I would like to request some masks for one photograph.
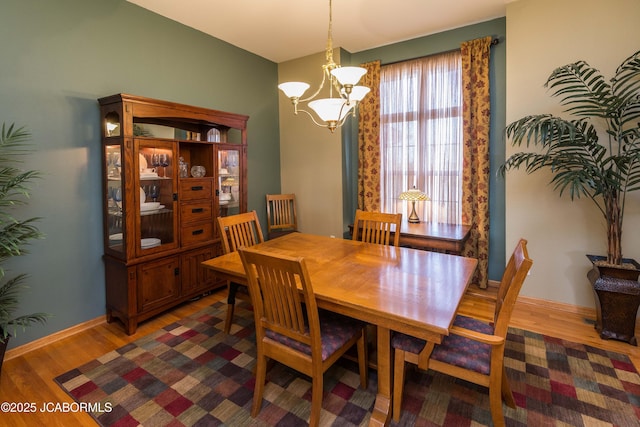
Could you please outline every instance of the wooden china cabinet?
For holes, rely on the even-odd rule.
[[[125,94],[117,94],[99,99],[102,131],[104,259],[105,263],[107,320],[121,319],[128,334],[135,333],[138,323],[185,301],[222,286],[225,282],[216,282],[210,272],[201,267],[201,262],[222,253],[215,217],[247,212],[247,116]]]

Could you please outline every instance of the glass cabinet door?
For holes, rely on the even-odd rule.
[[[241,178],[240,151],[237,149],[225,149],[219,148],[218,153],[218,169],[219,212],[220,216],[228,216],[240,213],[241,204],[240,203],[240,198],[242,195],[239,190],[241,183]]]
[[[177,167],[176,144],[170,141],[165,141],[149,139],[136,139],[134,154],[134,172],[135,180],[138,191],[134,191],[134,201],[137,218],[136,243],[137,248],[136,253],[141,255],[171,248],[177,247],[177,217],[175,208],[177,189]]]
[[[126,206],[124,203],[124,192],[122,174],[122,161],[123,157],[122,148],[120,144],[105,145],[105,160],[106,164],[103,170],[105,171],[106,177],[105,181],[107,186],[105,194],[106,199],[104,204],[107,208],[107,240],[106,247],[110,250],[115,252],[123,256],[125,251],[124,238],[126,225],[125,218]]]

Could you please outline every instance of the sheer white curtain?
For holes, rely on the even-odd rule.
[[[431,200],[424,202],[416,202],[416,210],[421,220],[454,224],[461,222],[462,172],[462,125],[461,56],[459,50],[409,61],[387,65],[381,68],[380,96],[381,106],[381,210],[385,212],[402,212],[404,219],[408,217],[411,209],[410,202],[403,201],[398,198],[401,193],[415,186],[427,194]]]

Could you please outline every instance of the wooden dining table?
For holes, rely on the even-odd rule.
[[[390,341],[392,331],[402,332],[438,343],[449,333],[460,302],[471,280],[477,265],[477,260],[459,256],[407,248],[374,244],[302,233],[292,233],[251,247],[264,252],[305,258],[317,302],[319,307],[359,319],[377,326],[377,359],[378,374],[377,395],[369,426],[387,425],[390,419],[392,399],[392,353]],[[203,266],[214,271],[217,277],[247,284],[246,275],[238,253],[234,252],[202,262]]]

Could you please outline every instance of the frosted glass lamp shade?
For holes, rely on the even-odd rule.
[[[354,101],[359,102],[370,92],[370,88],[363,86],[354,86],[349,97],[350,100]]]
[[[304,93],[310,86],[309,84],[302,82],[287,82],[279,85],[278,84],[278,88],[283,91],[285,95],[289,98],[300,98]]]
[[[309,107],[314,110],[319,117],[324,121],[329,122],[338,122],[346,116],[356,103],[346,106],[346,100],[342,98],[326,98],[313,101],[309,103]]]
[[[367,71],[365,68],[359,67],[339,67],[332,70],[331,73],[338,81],[342,85],[356,85],[360,79]]]

